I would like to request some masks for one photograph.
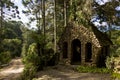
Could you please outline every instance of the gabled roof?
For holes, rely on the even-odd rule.
[[[97,26],[96,28],[93,24],[91,27],[92,27],[92,30],[98,40],[99,40],[100,44],[104,46],[105,45],[112,45],[113,43],[112,42],[106,33],[100,32],[97,28]]]
[[[101,32],[94,25],[91,24],[90,25],[89,27],[92,27],[92,30],[89,29],[89,28],[87,28],[82,25],[75,25],[76,24],[70,23],[70,24],[69,23],[67,27],[65,27],[65,30],[63,31],[63,34],[61,36],[60,40],[59,40],[59,44],[61,44],[61,42],[65,41],[65,39],[67,39],[68,37],[71,37],[71,32],[74,28],[77,28],[77,31],[80,32],[81,34],[78,33],[79,35],[84,35],[85,32],[87,35],[91,35],[95,37],[90,37],[95,40],[97,38],[97,41],[99,41],[99,45],[101,45],[101,46],[112,45],[113,44],[112,41],[109,38],[107,34]],[[73,32],[76,33],[76,32]],[[82,31],[83,31],[83,32]],[[82,33],[81,32],[82,32]],[[89,34],[88,33],[89,33]]]

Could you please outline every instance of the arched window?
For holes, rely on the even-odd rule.
[[[91,43],[87,43],[85,46],[85,62],[91,62],[92,56],[92,44]]]

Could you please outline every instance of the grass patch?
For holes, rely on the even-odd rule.
[[[99,68],[95,67],[83,66],[79,66],[78,68],[77,66],[77,70],[78,72],[87,73],[111,73],[112,71],[106,68]]]
[[[117,79],[120,80],[120,74],[118,73],[112,73],[112,77],[113,79]]]

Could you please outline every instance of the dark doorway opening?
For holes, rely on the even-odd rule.
[[[91,43],[87,43],[85,46],[85,62],[92,62],[92,59],[91,61],[92,57],[92,44]]]
[[[81,42],[77,39],[76,39],[72,41],[72,48],[71,46],[72,50],[71,63],[72,64],[80,64],[81,62]]]
[[[107,56],[109,56],[109,46],[103,46],[101,50],[101,54],[98,55],[97,66],[98,67],[106,67],[105,61],[106,61]]]
[[[63,58],[68,58],[68,44],[69,43],[65,42],[63,44]]]

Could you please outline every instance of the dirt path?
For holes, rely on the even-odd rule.
[[[36,80],[111,80],[110,77],[110,75],[108,74],[101,74],[85,73],[79,73],[74,70],[75,68],[75,66],[67,66],[57,65],[57,66],[45,68],[43,71],[37,72],[39,73],[35,76],[39,79]],[[21,59],[16,59],[12,60],[9,66],[4,68],[0,70],[0,80],[14,80],[18,77],[20,76],[21,72],[22,72],[24,67],[21,61]]]
[[[39,72],[37,75],[38,79],[36,80],[111,80],[110,75],[108,74],[100,74],[86,73],[79,73],[74,70],[73,69],[72,67],[62,66],[58,65],[60,66],[57,66],[52,68],[48,68],[43,71]]]
[[[5,67],[0,70],[0,80],[13,80],[17,78],[19,75],[20,77],[20,75],[22,72],[24,67],[22,63],[20,58],[16,59],[14,59],[11,61],[9,66]]]

